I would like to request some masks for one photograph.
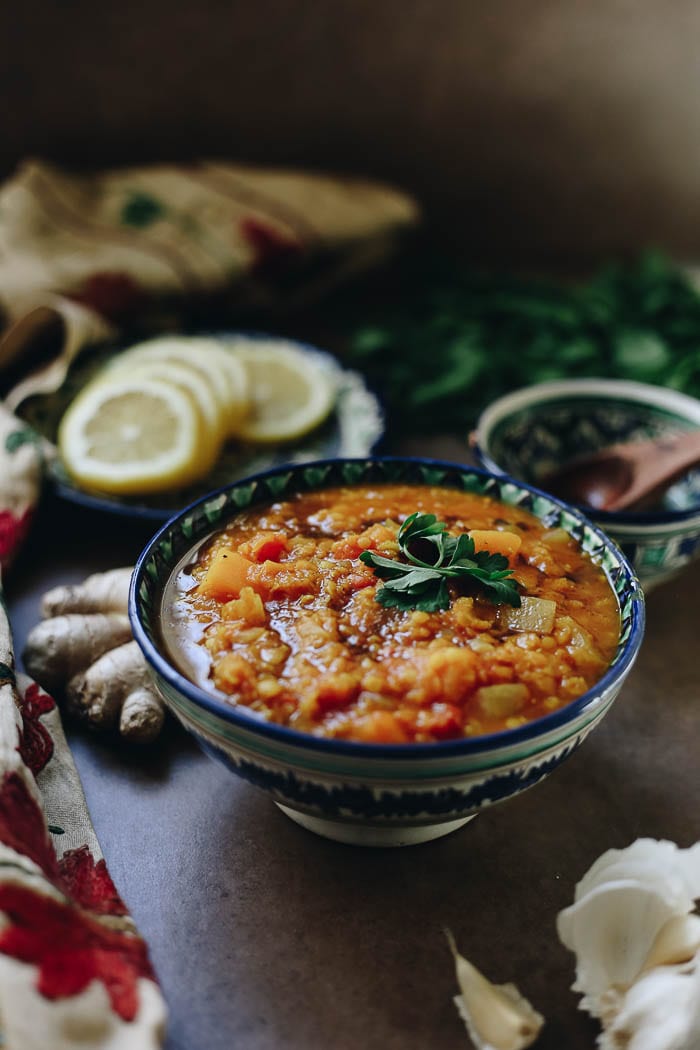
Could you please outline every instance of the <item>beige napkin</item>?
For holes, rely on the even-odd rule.
[[[318,296],[332,284],[382,259],[394,246],[398,235],[418,223],[418,208],[409,195],[367,180],[210,162],[181,166],[130,168],[77,176],[39,162],[28,162],[0,190],[0,311],[5,317],[5,332],[0,344],[0,372],[8,370],[42,343],[43,358],[33,374],[16,385],[5,402],[13,410],[32,393],[48,393],[61,385],[70,362],[84,346],[114,336],[119,326],[135,321],[154,331],[177,326],[177,318],[189,304],[211,302],[229,309],[295,306]]]

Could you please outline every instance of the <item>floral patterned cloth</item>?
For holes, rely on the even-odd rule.
[[[55,702],[27,677],[16,672],[10,625],[4,604],[0,608],[0,1031],[4,1047],[15,1050],[73,1050],[77,1045],[92,1050],[153,1050],[162,1044],[166,1009],[149,960],[147,949],[110,878],[89,817],[77,771],[68,748]],[[6,569],[24,538],[39,497],[41,482],[41,449],[15,417],[0,408],[0,560]]]
[[[118,327],[136,320],[141,327],[160,330],[194,303],[211,303],[230,311],[251,306],[273,308],[314,298],[334,282],[381,259],[393,246],[399,234],[419,221],[416,203],[402,192],[365,180],[219,163],[202,163],[181,167],[143,167],[76,176],[43,163],[28,162],[0,190],[0,310],[7,328],[0,343],[0,370],[14,364],[33,342],[48,334],[58,343],[58,352],[35,373],[15,387],[6,402],[13,409],[32,393],[47,393],[60,387],[71,359],[87,344],[113,336]]]

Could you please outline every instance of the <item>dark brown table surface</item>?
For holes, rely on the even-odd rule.
[[[167,1050],[435,1050],[460,1050],[470,1044],[452,1001],[457,986],[442,927],[450,926],[463,952],[495,982],[514,981],[548,1021],[537,1046],[543,1050],[592,1050],[597,1026],[576,1009],[578,997],[571,992],[574,959],[557,940],[555,914],[572,901],[575,884],[600,853],[643,836],[668,838],[685,847],[700,839],[700,674],[698,670],[700,569],[700,563],[649,595],[647,632],[641,655],[611,712],[579,751],[546,781],[513,800],[486,810],[465,828],[430,844],[394,850],[352,848],[316,837],[293,824],[265,796],[204,756],[179,727],[171,724],[160,747],[136,753],[70,728],[69,738],[85,788],[90,811],[112,875],[148,942],[170,1011]],[[44,501],[33,534],[6,587],[18,654],[38,616],[40,594],[55,583],[79,581],[89,572],[132,563],[154,529],[152,525],[85,510],[49,497]]]

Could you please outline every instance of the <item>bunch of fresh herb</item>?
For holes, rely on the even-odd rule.
[[[515,581],[509,578],[513,572],[505,556],[484,551],[475,552],[474,540],[467,533],[454,537],[447,532],[445,523],[437,521],[435,515],[416,512],[407,517],[398,532],[398,543],[406,562],[386,558],[370,551],[364,551],[359,559],[372,567],[378,577],[386,581],[376,594],[376,600],[386,607],[421,610],[430,612],[448,609],[450,602],[448,580],[476,583],[492,602],[521,606],[520,596]]]
[[[609,266],[586,284],[478,273],[470,266],[432,252],[413,255],[394,261],[386,282],[346,291],[332,303],[333,321],[344,333],[344,358],[367,376],[384,400],[391,434],[398,436],[451,431],[464,435],[487,404],[507,391],[536,382],[566,377],[591,376],[623,378],[666,385],[700,397],[700,296],[684,272],[657,254],[648,254],[634,264]]]

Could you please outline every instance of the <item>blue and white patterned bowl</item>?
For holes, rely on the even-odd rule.
[[[536,384],[511,393],[492,403],[481,415],[476,430],[475,455],[486,470],[537,485],[550,472],[576,456],[592,452],[616,443],[656,438],[700,428],[700,401],[674,390],[630,381],[601,379],[575,379]],[[585,507],[579,508],[621,546],[646,590],[675,576],[687,563],[700,556],[700,469],[693,469],[669,488],[659,509],[648,512],[607,512]]]
[[[243,778],[265,790],[291,818],[311,830],[339,841],[367,845],[405,845],[438,837],[459,827],[486,806],[506,799],[539,782],[576,749],[611,706],[639,651],[644,625],[643,596],[636,577],[617,547],[579,512],[527,486],[469,467],[423,459],[372,458],[331,460],[279,468],[236,483],[202,499],[170,520],[154,537],[140,557],[133,576],[129,612],[134,633],[167,705],[205,750]],[[375,745],[319,738],[261,720],[245,708],[235,708],[183,677],[167,656],[158,629],[165,583],[190,551],[243,508],[334,485],[375,484],[383,481],[443,485],[485,494],[529,510],[549,526],[564,528],[603,569],[619,598],[622,636],[610,668],[594,687],[566,707],[522,727],[476,738],[414,745]]]

